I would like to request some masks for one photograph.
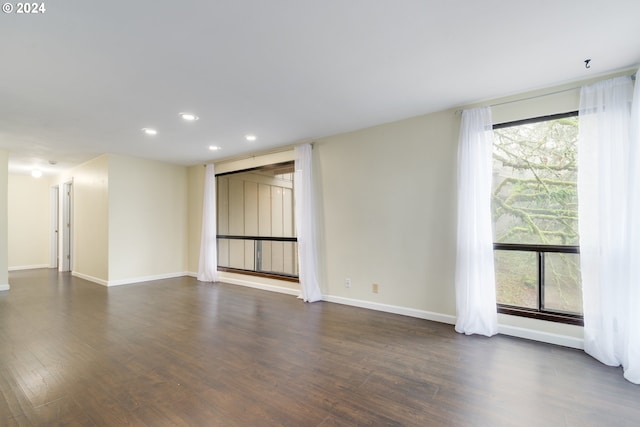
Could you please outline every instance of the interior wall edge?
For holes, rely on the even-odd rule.
[[[102,279],[89,275],[76,271],[72,271],[71,274],[73,276],[82,279],[104,286],[108,286],[108,282],[109,281]]]

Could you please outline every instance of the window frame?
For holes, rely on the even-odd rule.
[[[538,293],[537,304],[537,308],[533,308],[517,306],[506,304],[496,303],[498,313],[573,325],[584,326],[584,317],[582,314],[572,313],[546,309],[544,305],[544,288],[545,284],[544,265],[544,253],[559,253],[580,254],[580,249],[579,245],[555,245],[533,244],[505,243],[498,243],[494,242],[493,245],[494,254],[496,250],[509,251],[536,252],[537,256],[537,289]],[[498,129],[571,117],[578,117],[578,111],[570,111],[570,112],[541,116],[525,119],[494,124],[492,128],[494,130]]]
[[[248,275],[252,276],[286,281],[299,283],[299,276],[290,274],[267,271],[250,270],[232,267],[220,266],[218,263],[217,271]],[[219,234],[218,224],[216,224],[216,235],[217,255],[220,255],[219,246],[219,239],[236,240],[252,240],[255,242],[259,241],[282,242],[289,242],[298,243],[297,236],[293,237],[254,236],[246,235]],[[215,175],[216,181],[216,194],[218,189],[218,177],[245,173],[260,170],[269,167],[287,166],[295,163],[291,160],[289,161],[281,162],[221,173]],[[218,218],[218,207],[216,202],[216,222]],[[298,261],[296,256],[296,262]]]

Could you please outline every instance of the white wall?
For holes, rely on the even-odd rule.
[[[50,204],[50,181],[44,177],[35,179],[29,175],[9,174],[8,179],[8,264],[10,270],[33,268],[44,268],[49,267],[49,246],[51,209]]]
[[[110,154],[109,159],[109,198],[108,207],[109,229],[108,233],[109,281],[110,285],[182,275],[186,274],[188,267],[188,196],[187,187],[188,177],[187,168],[160,162]]]
[[[6,291],[10,288],[8,280],[8,154],[5,150],[0,150],[0,291]]]

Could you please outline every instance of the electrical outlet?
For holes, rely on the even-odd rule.
[[[373,283],[372,286],[372,292],[374,293],[378,293],[379,287],[379,286],[377,283]]]
[[[351,279],[349,278],[345,278],[345,280],[344,284],[345,288],[350,288],[351,286]]]

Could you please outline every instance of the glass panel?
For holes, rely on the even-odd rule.
[[[218,267],[298,277],[297,243],[280,241],[276,239],[295,237],[294,204],[294,161],[279,163],[217,177],[217,214],[218,235],[231,235],[234,239],[218,239]],[[265,237],[276,238],[274,241],[260,240]]]
[[[579,264],[580,260],[578,254],[549,253],[545,253],[544,288],[545,309],[549,310],[573,313],[582,314],[582,301],[581,282]]]
[[[261,255],[261,265],[258,271],[289,276],[298,276],[297,249],[297,242],[292,242],[262,241],[261,246],[262,250]]]
[[[537,253],[533,252],[494,250],[496,281],[497,303],[536,309],[538,306],[538,274]]]
[[[509,243],[567,245],[578,245],[577,208],[577,149],[578,119],[574,116],[512,126],[494,130],[494,172],[492,202],[495,242]]]
[[[249,239],[226,239],[218,238],[218,266],[223,267],[281,275],[298,277],[298,246],[297,242],[290,242],[268,241]]]

